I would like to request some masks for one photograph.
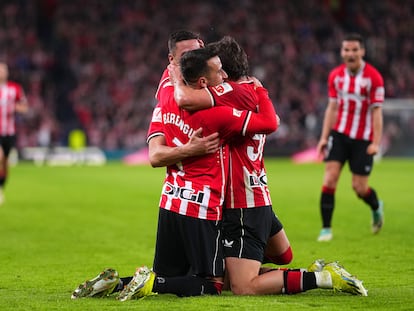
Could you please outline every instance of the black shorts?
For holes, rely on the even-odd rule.
[[[153,269],[157,275],[167,277],[193,275],[204,277],[224,277],[224,264],[222,238],[221,225],[221,221],[212,221],[199,219],[182,215],[160,208],[159,214],[157,236],[155,254]]]
[[[10,135],[12,136],[0,136],[0,145],[6,158],[9,156],[11,149],[15,146],[16,140],[16,136],[14,135]]]
[[[223,218],[224,253],[225,257],[233,257],[251,259],[259,261],[263,260],[267,242],[269,238],[283,229],[283,226],[274,213],[271,206],[263,206],[265,207],[252,208],[224,209]]]
[[[331,131],[328,141],[327,152],[324,161],[338,161],[343,164],[348,161],[351,172],[355,174],[366,176],[370,175],[373,167],[373,155],[367,154],[367,148],[371,142],[363,140],[352,139],[345,135],[335,131]]]

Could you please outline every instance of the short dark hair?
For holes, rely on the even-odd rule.
[[[363,36],[358,33],[349,33],[345,35],[342,41],[357,41],[359,42],[361,47],[364,47],[364,40]]]
[[[187,84],[192,84],[196,83],[199,78],[204,75],[207,75],[209,71],[209,67],[208,66],[207,61],[217,55],[212,49],[208,48],[199,48],[201,49],[192,50],[184,53],[180,61],[180,65],[182,76],[184,80]]]
[[[229,80],[235,81],[239,79],[244,76],[248,76],[249,68],[248,59],[247,55],[243,49],[233,37],[229,36],[225,36],[217,42],[215,42],[208,44],[209,49],[210,48],[220,57],[223,69],[227,74]]]
[[[173,54],[175,51],[176,46],[177,42],[188,40],[196,39],[197,40],[201,40],[201,39],[198,33],[193,32],[185,30],[178,30],[171,33],[168,40],[168,46],[169,52]]]

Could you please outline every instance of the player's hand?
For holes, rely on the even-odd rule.
[[[367,148],[367,154],[370,155],[375,155],[379,152],[379,148],[380,149],[378,144],[371,143]]]
[[[325,156],[326,151],[327,147],[327,140],[325,139],[320,139],[317,146],[317,152],[318,158],[323,159]]]
[[[219,134],[216,132],[205,137],[202,136],[202,128],[198,128],[192,135],[186,145],[187,145],[188,151],[191,156],[195,156],[207,154],[216,152],[220,147],[220,143]]]
[[[169,72],[169,76],[171,81],[173,84],[181,80],[182,80],[181,72],[180,69],[179,65],[174,64],[170,63],[167,68]]]
[[[249,80],[252,80],[253,81],[256,88],[261,87],[263,87],[263,85],[260,80],[259,80],[255,77],[251,76],[250,75]]]

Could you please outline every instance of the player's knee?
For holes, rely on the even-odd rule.
[[[257,293],[256,284],[256,279],[258,276],[253,273],[249,273],[249,271],[238,271],[237,275],[232,278],[230,275],[230,288],[233,294],[236,295],[254,295]]]

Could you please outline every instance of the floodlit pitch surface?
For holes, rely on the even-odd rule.
[[[367,297],[359,297],[327,290],[317,290],[290,296],[235,297],[226,291],[221,297],[178,298],[172,295],[159,295],[137,301],[119,302],[112,298],[70,300],[71,292],[83,281],[94,276],[106,267],[115,267],[122,276],[131,275],[137,266],[145,264],[151,266],[154,250],[159,196],[165,169],[154,169],[146,165],[130,167],[117,163],[110,163],[102,167],[38,167],[24,163],[12,168],[6,191],[6,203],[0,207],[0,305],[3,310],[219,310],[414,310],[414,241],[414,189],[413,185],[414,159],[384,159],[375,166],[370,182],[385,202],[385,226],[376,237],[370,231],[370,210],[352,192],[348,167],[344,169],[337,191],[333,227],[334,239],[329,243],[315,242],[321,225],[318,204],[323,171],[323,164],[293,164],[287,159],[270,159],[266,161],[274,209],[284,224],[294,250],[294,260],[288,267],[305,267],[315,259],[338,260],[352,273],[362,279],[369,292]]]

